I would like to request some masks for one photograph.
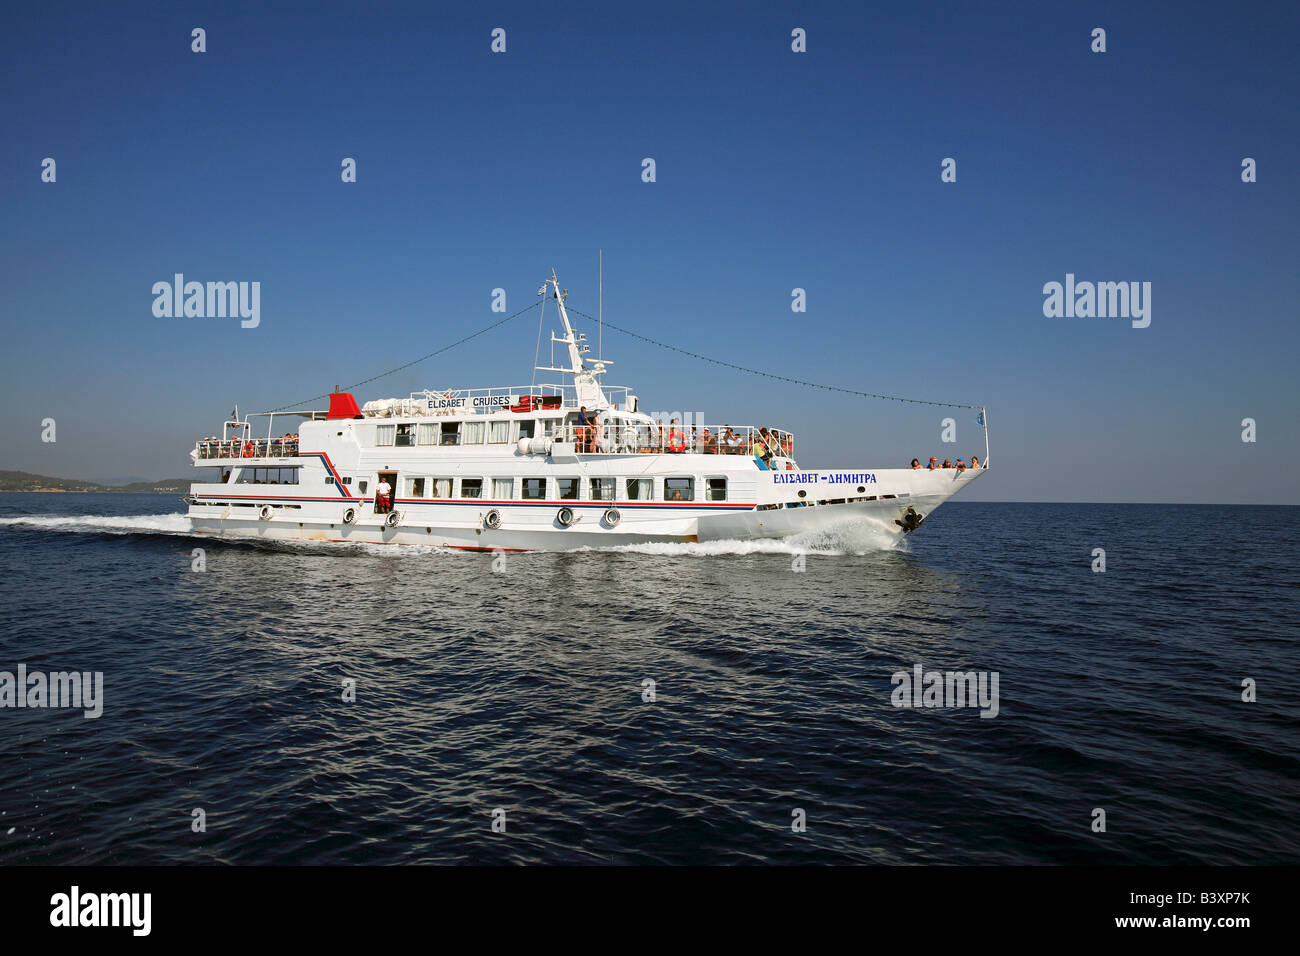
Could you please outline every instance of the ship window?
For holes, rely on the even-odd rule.
[[[546,478],[524,478],[522,481],[523,488],[521,497],[525,500],[536,500],[545,498],[546,484]]]
[[[482,495],[482,478],[465,478],[461,480],[461,488],[460,490],[462,498],[480,498]]]
[[[325,476],[325,485],[333,485],[335,482],[333,476]]]
[[[518,421],[518,438],[535,438],[537,422],[534,418]]]
[[[298,484],[298,469],[288,467],[282,468],[272,467],[270,468],[242,469],[237,480],[241,483],[276,484]]]
[[[616,484],[616,479],[612,478],[592,478],[590,481],[590,496],[592,500],[613,501]]]
[[[418,425],[417,434],[418,444],[423,445],[437,444],[438,425],[434,423],[422,423]]]
[[[509,441],[510,421],[506,420],[497,420],[489,423],[490,428],[488,441],[491,443],[505,443]]]
[[[396,425],[391,424],[385,425],[377,425],[375,442],[376,446],[389,446],[394,445],[396,430]]]
[[[352,476],[344,476],[342,480],[344,485],[350,485],[352,482]]]
[[[396,427],[396,446],[403,447],[408,447],[415,444],[414,425],[409,424],[398,424]]]
[[[493,478],[493,499],[498,500],[509,500],[513,498],[513,478]],[[509,425],[506,421],[504,424]]]
[[[664,479],[664,501],[694,501],[694,479],[690,477],[672,477]]]
[[[626,480],[627,496],[628,500],[648,500],[652,498],[653,494],[653,480],[648,478],[632,478]]]
[[[558,492],[558,498],[562,500],[577,500],[579,496],[580,479],[575,477],[573,478],[557,478]]]
[[[361,480],[358,484],[358,494],[365,495],[367,491],[368,483],[366,480]],[[332,479],[327,481],[327,483],[332,482]]]
[[[409,486],[408,489],[408,497],[421,498],[425,497],[425,478],[422,477],[408,479]]]
[[[452,478],[434,478],[432,481],[432,497],[437,498],[447,498],[451,496]]]
[[[727,494],[727,479],[724,477],[707,478],[707,486],[706,499],[712,501],[722,501],[726,500]]]
[[[485,422],[466,422],[462,427],[462,444],[480,444],[484,442]]]
[[[440,445],[459,445],[459,438],[460,422],[444,422],[441,426],[441,432]]]

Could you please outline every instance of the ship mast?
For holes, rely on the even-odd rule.
[[[599,384],[599,377],[605,373],[606,367],[612,363],[599,358],[587,365],[583,356],[589,349],[585,334],[577,333],[571,325],[564,303],[569,291],[560,289],[554,269],[552,276],[539,290],[539,295],[547,295],[547,286],[550,285],[550,295],[555,298],[564,331],[564,336],[557,336],[552,331],[551,342],[565,344],[569,351],[570,367],[536,367],[541,371],[553,371],[573,375],[577,404],[592,409],[607,409],[609,404]]]

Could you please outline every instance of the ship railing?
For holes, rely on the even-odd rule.
[[[225,440],[212,438],[199,440],[196,444],[196,457],[200,459],[269,458],[297,457],[298,453],[298,437],[271,439]]]
[[[615,422],[591,426],[568,424],[559,427],[550,437],[555,441],[572,443],[580,454],[709,454],[793,458],[794,437],[791,433],[778,429],[753,426],[682,425]]]
[[[441,411],[452,413],[487,414],[508,409],[519,412],[581,407],[578,391],[574,385],[544,383],[525,386],[432,390],[423,390],[411,393],[400,413],[420,409],[423,414],[435,414]],[[630,386],[602,386],[602,391],[614,410],[628,410],[631,396]]]

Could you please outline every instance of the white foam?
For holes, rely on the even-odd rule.
[[[685,542],[653,542],[577,548],[569,550],[583,552],[617,552],[663,556],[689,556],[700,557],[763,554],[821,554],[825,555],[864,554],[894,550],[907,551],[906,541],[870,521],[847,521],[838,525],[778,539],[723,540],[695,543]],[[15,517],[0,517],[0,526],[23,526],[75,533],[154,534],[186,536],[194,534],[189,516],[174,514],[120,516],[90,515],[34,515]],[[308,540],[252,539],[233,537],[213,539],[288,550],[314,551],[319,549],[388,557],[395,555],[423,556],[468,553],[456,549],[421,544],[394,546],[390,544],[359,542],[340,543]]]
[[[907,550],[904,540],[873,523],[856,521],[776,539],[728,539],[698,543],[682,542],[632,544],[580,549],[594,551],[609,551],[669,556],[710,556],[764,554],[821,554],[826,555],[863,554],[894,550]]]
[[[58,515],[34,515],[15,517],[0,517],[0,526],[28,526],[52,530],[78,532],[142,533],[187,535],[192,533],[192,526],[188,515],[170,514],[123,516],[85,515],[66,516]]]

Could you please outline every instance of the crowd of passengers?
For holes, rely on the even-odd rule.
[[[766,463],[775,457],[793,458],[793,437],[764,426],[755,430],[744,429],[742,434],[736,433],[729,424],[716,431],[707,427],[684,427],[674,418],[667,424],[614,425],[614,439],[629,449],[642,453],[684,453],[754,455]],[[599,412],[589,412],[583,405],[578,413],[574,430],[575,443],[579,452],[592,453],[599,451],[609,435],[605,434]],[[629,442],[626,437],[634,433],[635,439]]]
[[[269,440],[265,439],[222,439],[216,436],[210,436],[198,442],[201,457],[243,457],[264,456],[269,453],[279,456],[292,456],[297,454],[299,438],[296,434],[286,433],[279,438]]]
[[[955,469],[960,473],[968,468],[975,469],[982,467],[977,456],[971,455],[969,465],[961,458],[956,458],[955,465],[951,459],[945,458],[940,465],[937,458],[932,456],[924,470],[932,470]],[[923,466],[918,458],[913,458],[910,466],[912,470],[922,470]]]

